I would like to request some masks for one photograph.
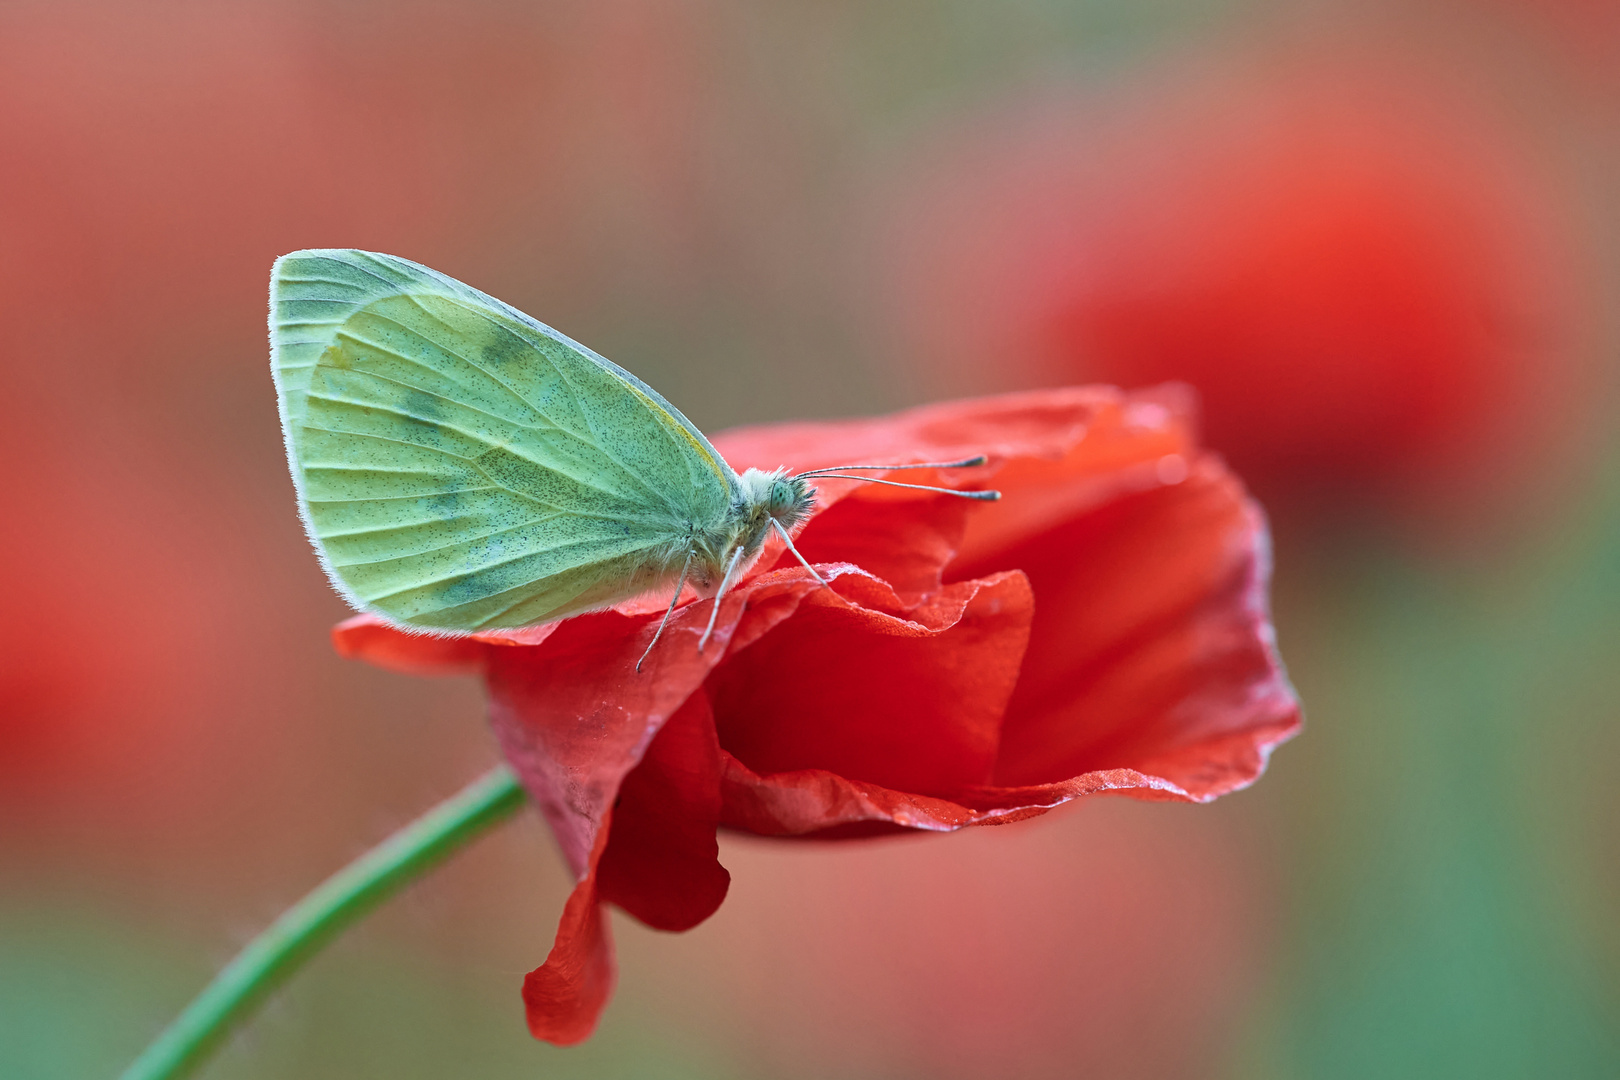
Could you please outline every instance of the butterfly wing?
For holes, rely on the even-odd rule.
[[[623,369],[509,306],[427,267],[387,255],[335,248],[294,252],[279,259],[272,272],[270,325],[273,369],[289,460],[307,529],[335,586],[357,606],[417,627],[456,631],[528,625],[597,608],[652,587],[684,556],[683,529],[724,521],[736,493],[736,475],[697,429],[663,398]]]

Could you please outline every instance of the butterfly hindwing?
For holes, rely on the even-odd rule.
[[[732,502],[735,476],[686,418],[633,376],[508,306],[441,274],[399,258],[350,250],[300,251],[279,259],[273,272],[271,324],[274,367],[291,464],[309,532],[335,582],[358,604],[417,627],[462,631],[533,623],[585,611],[644,590],[666,572],[670,549],[684,523],[718,521]]]

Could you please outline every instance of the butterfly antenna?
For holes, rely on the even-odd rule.
[[[935,492],[981,501],[998,501],[1001,497],[1001,492],[994,490],[961,490],[934,486],[903,483],[879,479],[827,472],[815,474],[816,478],[833,478],[854,480],[890,486]]]
[[[787,547],[818,583],[824,587],[828,587],[829,583],[823,578],[795,547],[787,530],[778,520],[772,518],[771,523],[784,541]]]
[[[743,546],[739,544],[730,560],[714,599],[714,605],[706,628],[698,644],[698,653],[702,653],[713,632],[723,598],[728,590],[743,553]]]
[[[825,473],[872,470],[892,470],[938,468],[957,468],[983,466],[989,461],[986,455],[979,455],[974,457],[952,462],[866,465],[843,465],[827,467],[796,474],[801,477],[810,477]]]
[[[898,487],[937,492],[982,501],[995,501],[1000,499],[1000,491],[965,491],[937,486],[910,484],[881,479],[847,475],[852,471],[961,468],[981,466],[987,463],[987,456],[980,455],[970,458],[949,462],[902,464],[844,465],[817,469],[797,474],[795,479],[810,479],[825,478],[848,479]]]
[[[687,577],[693,553],[689,551],[681,572],[669,605],[649,645],[635,665],[635,670],[638,674],[644,662],[661,636],[671,617],[679,599]]]

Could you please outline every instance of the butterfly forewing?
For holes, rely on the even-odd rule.
[[[670,549],[688,522],[704,526],[723,520],[734,498],[735,476],[692,425],[638,379],[515,310],[434,271],[391,256],[338,250],[297,252],[278,261],[273,275],[271,325],[275,372],[292,467],[309,532],[334,580],[356,603],[413,625],[452,630],[524,625],[589,610],[652,586],[667,572]]]

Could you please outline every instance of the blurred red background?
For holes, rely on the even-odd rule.
[[[1616,1068],[1615,807],[1616,474],[1610,437],[1615,246],[1612,39],[1600,15],[1511,4],[1325,5],[898,5],[763,9],[732,3],[130,5],[108,1],[0,10],[0,452],[11,466],[0,585],[0,1073],[43,1077],[111,1074],[255,928],[324,874],[493,760],[475,686],[399,679],[333,658],[325,631],[341,615],[297,526],[268,376],[263,313],[270,260],[298,246],[359,245],[417,258],[509,301],[632,368],[704,426],[872,412],[958,393],[1090,379],[1193,382],[1205,399],[1208,436],[1278,513],[1279,630],[1313,725],[1255,791],[1204,809],[1102,804],[982,835],[805,850],[731,841],[732,899],[709,925],[672,939],[620,923],[624,989],[596,1042],[575,1052],[534,1045],[523,1032],[516,986],[544,954],[568,881],[532,821],[469,853],[320,960],[218,1065],[216,1075],[618,1075],[1605,1076]]]
[[[1092,380],[1137,385],[1185,379],[1201,392],[1208,437],[1274,505],[1307,499],[1315,512],[1367,502],[1422,515],[1499,513],[1590,448],[1594,398],[1594,258],[1565,147],[1533,118],[1505,111],[1476,71],[1420,50],[1331,41],[1175,60],[1087,94],[1043,92],[962,123],[896,182],[897,223],[887,254],[890,293],[906,315],[900,347],[931,380],[946,375],[959,390]]]

